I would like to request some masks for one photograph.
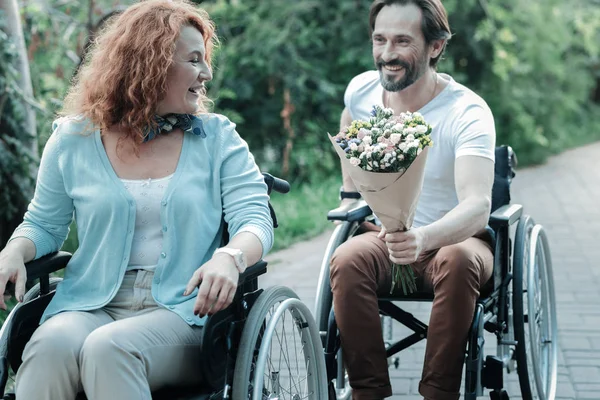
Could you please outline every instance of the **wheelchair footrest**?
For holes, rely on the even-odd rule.
[[[482,373],[482,385],[487,388],[492,389],[499,390],[504,387],[503,378],[504,363],[501,359],[496,356],[487,356],[485,362]]]

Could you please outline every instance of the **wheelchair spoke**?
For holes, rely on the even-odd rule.
[[[308,359],[306,345],[297,335],[301,335],[302,326],[301,322],[296,321],[292,313],[286,312],[280,318],[273,334],[273,339],[267,362],[268,369],[263,372],[264,390],[267,399],[298,400],[312,398],[313,394],[309,391],[307,370],[310,370],[312,360]],[[271,318],[271,314],[267,319],[266,324]],[[300,361],[304,358],[305,362]]]

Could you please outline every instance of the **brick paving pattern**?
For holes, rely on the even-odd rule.
[[[547,163],[541,166],[519,170],[512,186],[513,203],[523,204],[525,212],[545,227],[549,237],[554,267],[554,278],[557,300],[559,335],[559,359],[557,399],[565,400],[593,399],[600,400],[600,255],[598,240],[600,236],[600,142],[587,146],[567,151],[550,159]],[[261,286],[284,285],[293,289],[310,308],[314,310],[314,299],[321,261],[331,231],[327,232],[311,240],[299,243],[290,248],[267,256],[270,267],[268,274],[261,278]],[[390,368],[394,394],[392,400],[414,400],[421,399],[417,392],[425,343],[421,342],[399,354],[400,360],[399,368]],[[427,323],[430,303],[403,303],[403,308],[413,313]],[[512,399],[519,398],[520,394],[515,375],[507,385]],[[496,349],[494,337],[490,335],[486,340],[484,350],[486,354],[494,354]],[[407,334],[397,323],[394,327],[394,336]]]

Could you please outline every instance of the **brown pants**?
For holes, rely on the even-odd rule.
[[[489,242],[474,236],[460,243],[425,253],[412,266],[424,290],[432,290],[435,296],[430,317],[424,365],[419,391],[427,400],[457,400],[459,396],[466,341],[474,313],[475,304],[481,289],[490,279],[493,271],[493,256]],[[377,296],[389,294],[391,286],[391,263],[385,241],[376,237],[379,229],[370,223],[362,226],[368,231],[352,238],[340,246],[332,257],[330,273],[336,319],[341,337],[342,349],[354,400],[378,400],[392,395],[381,325],[378,310]]]

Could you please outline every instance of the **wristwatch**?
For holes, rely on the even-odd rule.
[[[343,187],[344,186],[340,187],[340,191],[339,194],[340,200],[349,199],[359,199],[361,198],[361,194],[358,192],[357,191],[353,192],[345,191]]]
[[[224,253],[230,255],[233,259],[236,266],[240,274],[246,270],[247,266],[247,260],[245,254],[239,249],[224,247],[222,247],[215,250],[214,254],[220,253]]]

